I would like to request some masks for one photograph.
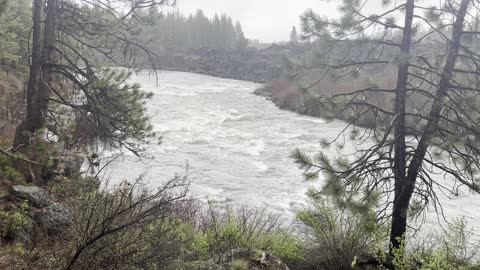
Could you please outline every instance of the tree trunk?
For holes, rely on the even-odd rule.
[[[42,19],[44,4],[44,0],[34,0],[33,7],[33,27],[32,50],[32,59],[30,67],[29,81],[27,87],[27,108],[25,120],[17,127],[14,142],[14,148],[18,150],[19,147],[28,144],[32,135],[45,126],[50,94],[50,80],[51,82],[50,68],[48,64],[52,63],[52,58],[55,46],[57,20],[58,0],[47,0],[46,18],[42,34]]]
[[[463,33],[463,26],[467,10],[471,0],[462,0],[455,20],[452,37],[447,55],[446,63],[443,70],[438,87],[428,119],[429,119],[414,153],[412,160],[408,168],[408,172],[404,182],[399,184],[400,189],[398,190],[396,185],[394,205],[392,220],[392,225],[391,238],[392,247],[399,248],[402,243],[397,240],[404,237],[406,231],[407,221],[407,214],[411,198],[415,188],[416,180],[419,174],[422,164],[431,141],[437,130],[440,114],[443,107],[443,102],[450,86],[450,81],[453,75],[455,64],[457,60],[461,44],[461,40]]]
[[[390,249],[399,247],[401,244],[399,237],[403,237],[406,229],[406,212],[409,204],[405,202],[405,195],[402,191],[406,183],[406,144],[405,140],[406,134],[405,121],[407,88],[408,80],[409,58],[412,38],[412,30],[414,10],[414,0],[408,0],[405,7],[406,11],[405,16],[405,20],[403,32],[403,37],[400,49],[401,53],[400,58],[400,62],[398,65],[398,73],[396,90],[395,95],[395,116],[394,165],[395,191],[392,215],[392,225],[390,235]]]

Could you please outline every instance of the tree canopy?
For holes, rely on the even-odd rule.
[[[31,14],[30,1],[26,0],[12,1],[4,1],[0,3],[0,64],[3,71],[13,68],[21,62],[26,62],[28,53],[29,30],[31,27]]]
[[[397,72],[396,86],[392,88],[383,88],[373,83],[364,89],[352,88],[350,92],[321,96],[314,100],[335,115],[349,111],[350,115],[347,128],[343,130],[336,141],[339,148],[346,143],[345,134],[349,132],[357,151],[353,154],[345,154],[332,158],[324,151],[312,157],[299,150],[294,153],[297,162],[305,171],[306,179],[316,179],[322,172],[326,176],[322,191],[335,197],[338,204],[364,210],[370,207],[374,198],[378,204],[377,209],[378,218],[391,218],[390,242],[393,249],[401,246],[406,233],[409,217],[420,215],[428,207],[442,215],[440,192],[454,197],[464,187],[476,193],[480,193],[479,178],[480,166],[478,141],[480,128],[478,99],[480,60],[478,46],[479,2],[471,0],[444,0],[432,5],[419,1],[383,1],[382,11],[370,14],[361,1],[343,0],[339,6],[342,16],[337,19],[325,18],[308,9],[302,17],[302,29],[305,37],[321,40],[323,46],[307,69],[320,67],[326,73],[317,83],[326,77],[333,77],[337,80],[347,80],[363,72],[379,72],[387,68]],[[374,128],[363,130],[358,128],[361,119],[368,115]],[[385,96],[386,104],[375,103],[375,97]],[[335,142],[323,142],[325,147]]]
[[[14,145],[15,151],[20,151],[37,138],[51,138],[64,144],[66,148],[81,147],[88,142],[102,142],[106,145],[118,149],[126,149],[140,155],[143,146],[154,133],[145,112],[145,102],[151,95],[140,90],[139,85],[128,83],[129,71],[104,68],[110,66],[129,68],[136,64],[135,56],[140,52],[146,55],[145,59],[151,59],[152,53],[139,42],[137,29],[142,25],[148,23],[142,14],[161,5],[173,5],[174,1],[162,0],[100,1],[33,0],[31,47],[31,55],[28,84],[26,91],[27,105],[25,119],[17,128]],[[72,132],[80,129],[88,132]]]
[[[212,18],[208,18],[200,9],[193,15],[185,16],[179,12],[172,12],[164,14],[157,10],[153,10],[148,15],[153,24],[141,28],[140,39],[157,53],[187,50],[204,48],[221,49],[237,49],[246,48],[248,42],[244,36],[241,24],[237,22],[234,24],[231,18],[225,14],[216,15]]]
[[[298,34],[295,26],[294,26],[291,31],[290,34],[290,43],[295,44],[299,43],[298,42]]]

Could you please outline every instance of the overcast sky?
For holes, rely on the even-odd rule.
[[[217,13],[225,13],[231,16],[234,21],[241,21],[246,38],[257,39],[268,42],[288,40],[290,31],[293,26],[299,27],[299,17],[306,9],[311,8],[320,13],[326,15],[336,13],[336,5],[334,0],[328,2],[320,0],[297,0],[293,1],[287,0],[177,0],[177,7],[183,14],[193,13],[198,9],[202,9],[206,15],[210,17]]]

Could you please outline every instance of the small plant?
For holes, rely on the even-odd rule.
[[[212,258],[215,262],[220,263],[231,261],[239,253],[247,252],[266,251],[279,257],[285,262],[294,261],[301,259],[301,246],[298,239],[293,236],[290,230],[281,226],[281,222],[278,216],[269,214],[264,210],[255,210],[239,209],[235,211],[228,206],[220,208],[210,203],[207,212],[197,222],[196,226],[198,229],[193,244],[194,248],[203,259]]]
[[[18,210],[14,211],[10,211],[0,210],[0,234],[3,238],[17,231],[21,228],[28,224],[28,213],[27,215],[28,208],[28,204],[24,202],[20,206]]]
[[[238,259],[234,259],[230,264],[230,269],[233,270],[248,270],[249,268],[249,266],[247,262],[243,260]]]
[[[434,270],[438,269],[447,270],[469,270],[478,269],[479,264],[476,260],[478,254],[480,250],[480,244],[471,241],[472,231],[468,229],[467,225],[464,219],[460,219],[455,221],[449,225],[447,229],[440,233],[434,233],[426,237],[415,243],[405,243],[405,239],[400,239],[400,248],[396,248],[392,250],[393,257],[391,262],[392,268],[400,270]],[[386,251],[383,245],[377,245],[376,259],[381,263],[387,263]],[[387,269],[381,267],[378,269]],[[426,241],[423,239],[430,239]]]

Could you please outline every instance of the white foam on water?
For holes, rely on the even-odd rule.
[[[258,168],[259,172],[266,172],[269,168],[269,166],[264,163],[260,161],[254,161],[253,164]]]
[[[144,162],[134,161],[132,157],[118,163],[112,169],[112,180],[128,178],[145,166],[150,166],[148,177],[153,187],[176,172],[181,172],[187,160],[190,165],[191,174],[195,180],[191,189],[193,197],[205,199],[213,199],[251,207],[264,207],[292,215],[306,205],[305,193],[312,185],[319,187],[322,183],[304,183],[301,171],[295,166],[289,156],[292,151],[298,147],[313,154],[320,150],[320,143],[321,138],[334,139],[345,125],[342,121],[327,122],[321,119],[299,115],[295,113],[278,109],[275,105],[263,98],[250,94],[261,85],[255,83],[233,80],[228,80],[190,73],[162,71],[158,73],[158,80],[144,71],[132,79],[144,85],[145,89],[156,94],[148,105],[148,109],[155,127],[159,134],[163,134],[163,143],[158,146],[150,146],[148,154],[154,156],[154,162]],[[459,197],[449,199],[441,198],[445,213],[448,219],[465,217],[474,230],[476,240],[480,240],[480,196],[462,192]],[[439,227],[440,223],[435,214],[429,212],[426,227],[431,228]],[[330,155],[336,155],[335,151],[331,150]],[[354,150],[347,147],[346,151]]]

